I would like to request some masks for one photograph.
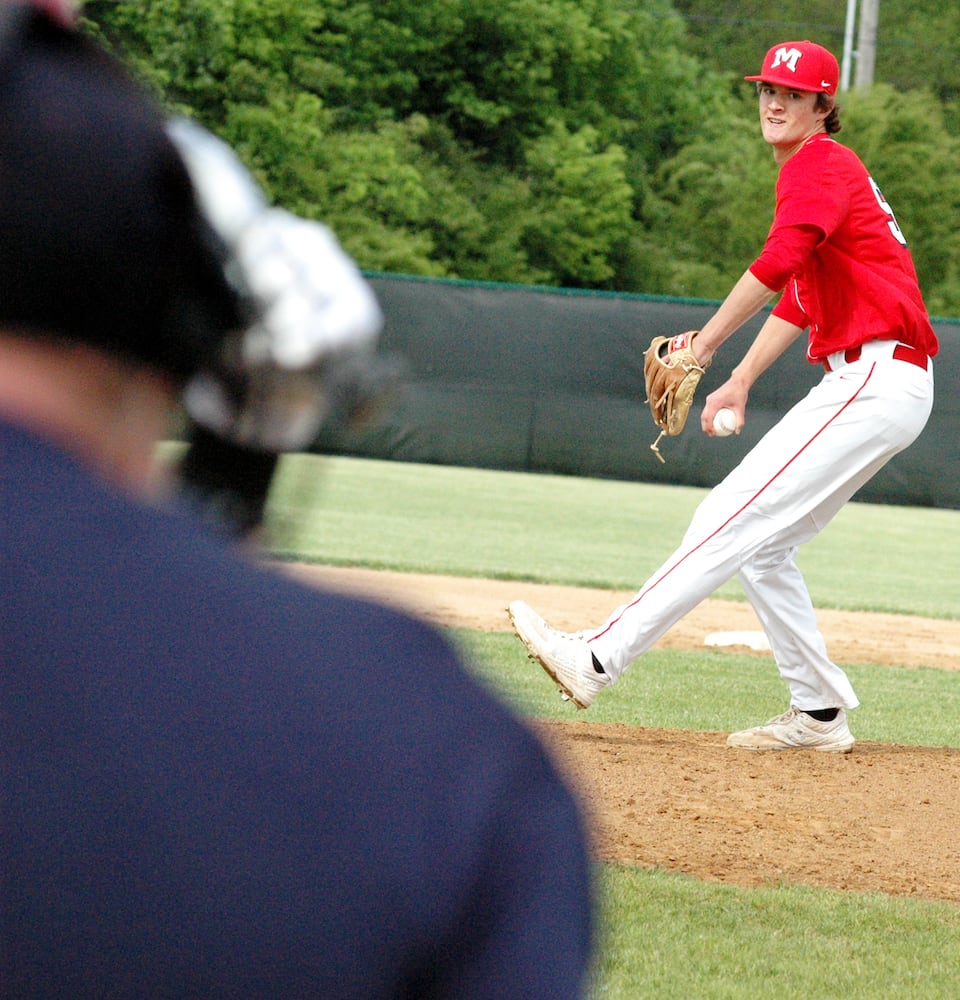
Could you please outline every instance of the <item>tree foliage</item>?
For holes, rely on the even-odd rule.
[[[757,253],[772,217],[775,166],[756,125],[756,104],[741,75],[756,68],[769,44],[783,37],[813,37],[837,51],[842,43],[843,7],[830,0],[780,5],[772,22],[769,7],[747,0],[438,0],[86,0],[84,26],[115,49],[174,112],[192,116],[231,142],[276,203],[330,224],[363,268],[420,274],[720,298]],[[877,68],[892,84],[846,100],[844,135],[864,157],[902,216],[931,307],[947,315],[960,313],[957,242],[949,225],[958,207],[955,125],[960,71],[942,49],[960,14],[926,0],[884,0],[880,29],[901,41],[900,57],[892,59],[890,45],[878,50]]]
[[[675,0],[676,9],[685,19],[698,50],[710,64],[750,72],[759,67],[765,50],[776,41],[808,38],[827,46],[841,59],[844,50],[847,4],[838,0],[784,0],[774,8],[762,0]],[[960,6],[936,0],[882,0],[879,5],[875,62],[875,80],[889,84],[899,90],[923,89],[932,91],[943,102],[953,102],[960,94],[960,68],[956,56],[956,40],[960,31]],[[859,23],[855,24],[852,40],[851,80],[856,63]]]

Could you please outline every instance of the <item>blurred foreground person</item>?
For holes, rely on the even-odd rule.
[[[168,124],[117,64],[69,26],[61,4],[0,5],[0,709],[3,718],[0,862],[0,992],[7,997],[458,998],[572,998],[582,996],[591,943],[591,886],[581,813],[532,734],[470,678],[446,643],[425,624],[375,605],[312,590],[256,564],[158,487],[153,454],[183,405],[204,432],[268,454],[310,436],[328,408],[328,380],[370,357],[381,323],[376,301],[327,230],[259,204],[246,177],[217,140],[188,123]]]

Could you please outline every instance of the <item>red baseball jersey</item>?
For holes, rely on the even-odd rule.
[[[939,347],[924,304],[911,254],[892,210],[858,156],[823,132],[812,137],[782,165],[777,181],[775,218],[762,253],[749,269],[767,287],[784,292],[773,313],[801,327],[809,327],[808,356],[814,361],[874,339],[894,339],[922,349],[932,357]]]

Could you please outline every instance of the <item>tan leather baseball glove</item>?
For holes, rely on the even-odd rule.
[[[698,331],[689,331],[670,338],[659,336],[654,338],[645,354],[644,373],[647,398],[653,418],[661,432],[656,441],[651,447],[661,462],[665,461],[657,448],[663,436],[676,436],[683,430],[697,387],[709,364],[701,365],[691,348]]]

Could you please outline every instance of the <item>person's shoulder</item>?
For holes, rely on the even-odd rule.
[[[7,460],[5,491],[7,509],[0,545],[35,553],[33,560],[13,562],[4,582],[12,591],[26,593],[26,579],[43,574],[45,599],[51,608],[74,602],[81,581],[96,587],[100,599],[88,611],[116,636],[119,645],[135,644],[161,659],[165,648],[189,650],[181,668],[203,674],[227,692],[239,677],[248,677],[254,689],[314,713],[321,704],[331,716],[363,718],[369,727],[410,734],[418,728],[435,740],[469,742],[470,732],[490,734],[515,745],[524,740],[517,721],[489,691],[447,636],[426,621],[370,598],[347,595],[295,576],[291,569],[216,534],[188,510],[145,505],[102,482],[72,458],[43,440],[0,422],[0,446]],[[465,717],[473,720],[477,728],[463,727]],[[142,613],[130,614],[131,601]]]
[[[191,627],[207,635],[205,645],[229,642],[234,660],[250,666],[264,664],[292,690],[302,688],[304,698],[315,698],[318,675],[326,713],[349,713],[366,719],[366,725],[398,731],[408,727],[464,741],[463,719],[469,717],[480,732],[495,730],[505,738],[521,739],[515,718],[486,687],[447,636],[430,623],[406,611],[388,606],[374,597],[344,593],[323,584],[322,572],[308,582],[285,565],[214,544],[201,545],[196,538],[179,553],[184,568],[175,586],[175,601],[204,608],[204,615],[193,615]]]
[[[855,170],[863,169],[862,162],[857,152],[829,134],[818,135],[807,141],[801,149],[784,165],[791,167],[794,172],[807,173],[813,170],[825,170],[832,169]]]
[[[866,174],[866,170],[857,153],[834,138],[824,133],[809,140],[782,165],[778,179],[778,191],[783,195],[796,191],[818,191],[822,195],[828,189],[846,190],[853,180]]]

